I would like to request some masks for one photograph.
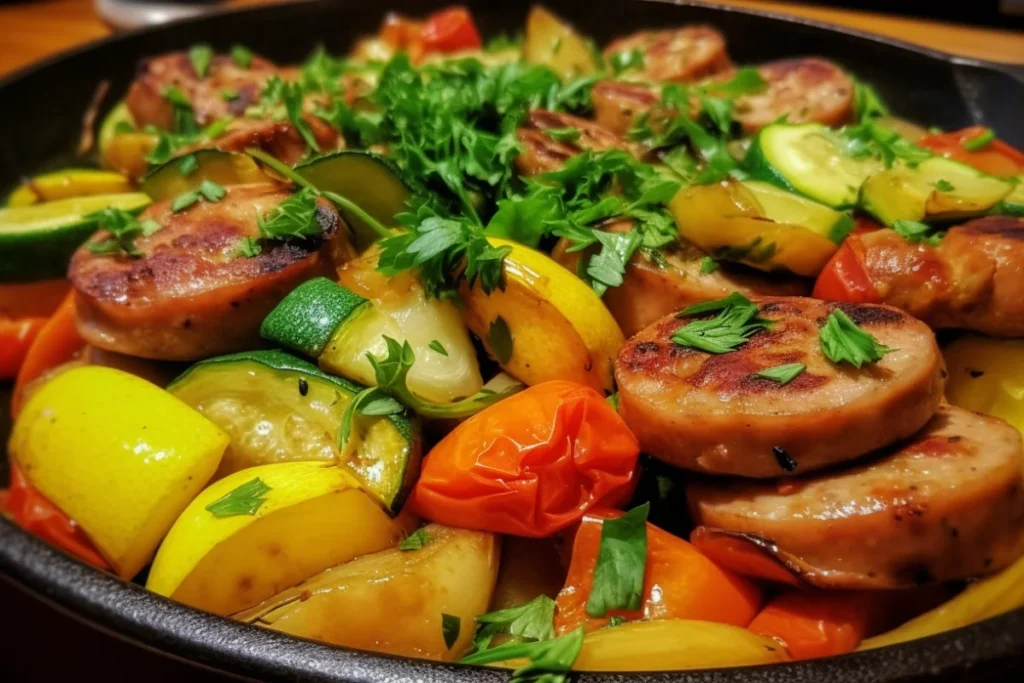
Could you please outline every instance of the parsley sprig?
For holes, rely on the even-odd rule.
[[[239,486],[204,508],[215,517],[220,518],[244,515],[254,515],[266,501],[266,496],[272,489],[257,477]]]
[[[497,647],[476,652],[462,659],[461,663],[478,665],[522,658],[529,659],[527,663],[513,671],[511,683],[564,683],[573,664],[579,655],[583,643],[584,629],[582,626],[568,634],[549,640],[503,644]]]
[[[473,642],[473,652],[486,650],[496,635],[505,634],[516,638],[539,641],[549,640],[554,637],[553,621],[556,602],[546,595],[539,595],[534,599],[521,605],[491,612],[476,617],[477,629]]]
[[[830,314],[819,332],[820,345],[825,356],[833,363],[847,363],[859,369],[864,365],[875,362],[894,350],[882,344],[873,336],[859,327],[842,309],[836,307]]]
[[[604,617],[609,610],[616,609],[638,610],[641,605],[647,558],[647,519],[650,509],[650,503],[645,503],[619,517],[603,521],[597,561],[594,571],[592,589],[586,605],[587,614],[592,617]]]
[[[672,341],[679,345],[698,349],[709,353],[718,354],[728,353],[745,344],[753,334],[771,327],[774,324],[757,316],[757,305],[739,293],[735,292],[723,299],[696,304],[685,309],[680,313],[680,317],[688,317],[719,311],[718,315],[709,319],[693,321],[678,329],[672,336]]]
[[[96,224],[97,229],[104,229],[111,233],[110,237],[100,240],[86,243],[86,249],[95,254],[122,254],[135,258],[141,257],[142,253],[135,244],[135,240],[140,237],[147,237],[160,230],[161,226],[152,219],[140,220],[131,213],[120,209],[108,207],[83,216],[83,222]]]

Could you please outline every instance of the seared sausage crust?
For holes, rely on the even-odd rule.
[[[851,460],[915,433],[932,417],[942,398],[945,370],[932,332],[922,323],[891,307],[850,304],[838,304],[855,322],[893,351],[876,363],[858,369],[832,363],[822,354],[818,330],[836,304],[798,297],[764,298],[758,302],[759,316],[775,323],[770,329],[756,332],[745,345],[730,353],[715,355],[673,343],[672,334],[692,320],[669,316],[644,329],[621,348],[616,365],[620,413],[636,435],[644,451],[675,466],[702,472],[760,478],[797,475]],[[808,368],[786,386],[755,375],[762,370],[789,363],[804,363]]]
[[[169,200],[152,204],[139,218],[155,220],[163,227],[149,237],[141,237],[134,243],[142,254],[140,258],[94,254],[83,245],[72,259],[69,275],[76,294],[76,310],[79,333],[93,346],[125,354],[161,360],[191,360],[260,346],[259,327],[264,317],[290,290],[307,279],[324,273],[331,267],[323,246],[338,229],[341,219],[333,206],[320,199],[315,217],[322,237],[298,242],[265,241],[262,253],[250,259],[238,253],[241,238],[258,236],[257,215],[264,215],[290,196],[285,188],[269,185],[232,186],[218,203],[201,201],[182,211],[172,213]],[[106,238],[103,230],[92,239]]]
[[[882,230],[851,236],[848,243],[863,265],[881,300],[908,312],[936,329],[961,328],[978,331],[993,336],[1024,337],[1024,217],[990,216],[973,220],[951,229],[937,246],[910,243],[891,230]]]
[[[644,62],[638,74],[646,80],[661,81],[692,82],[715,74],[729,68],[731,63],[726,50],[725,40],[721,33],[709,26],[693,25],[675,29],[642,31],[614,40],[604,50],[605,59],[609,59],[617,53],[638,50],[643,54]]]
[[[696,521],[709,528],[724,530],[750,538],[812,584],[830,588],[892,588],[985,575],[1004,568],[1024,553],[1024,459],[1019,432],[1001,420],[944,405],[926,427],[909,442],[852,468],[779,483],[739,481],[699,481],[688,486],[688,501]]]

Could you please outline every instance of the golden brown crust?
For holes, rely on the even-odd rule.
[[[223,199],[215,203],[201,201],[178,213],[171,212],[169,200],[151,205],[139,218],[155,220],[163,227],[149,237],[141,237],[134,243],[143,255],[139,258],[94,254],[82,246],[74,256],[68,273],[75,291],[79,333],[91,344],[100,348],[141,357],[166,360],[189,360],[259,346],[259,323],[284,295],[303,281],[326,271],[331,266],[324,254],[325,243],[339,228],[340,218],[333,206],[321,199],[316,216],[322,237],[298,242],[267,242],[260,255],[248,259],[238,252],[242,238],[259,236],[256,215],[263,215],[290,195],[282,186],[266,184],[230,187]],[[106,233],[101,231],[92,240],[105,239]]]
[[[638,73],[644,79],[658,81],[691,82],[710,76],[727,69],[732,65],[726,50],[725,39],[718,30],[705,25],[692,25],[675,29],[641,31],[612,41],[603,52],[607,60],[617,53],[638,50],[644,55],[644,64]]]
[[[745,132],[753,133],[784,116],[789,123],[815,122],[835,126],[848,122],[853,118],[854,83],[849,75],[838,65],[820,58],[809,57],[779,60],[758,66],[758,71],[768,85],[761,92],[740,96],[734,102],[733,117],[742,124]]]
[[[692,320],[669,315],[635,335],[621,348],[616,365],[620,412],[646,452],[673,465],[697,471],[759,478],[797,475],[856,458],[899,439],[912,435],[931,418],[942,398],[944,371],[940,352],[928,327],[893,308],[842,303],[841,308],[879,341],[896,350],[861,370],[831,363],[820,350],[819,329],[835,304],[799,297],[762,298],[758,303],[760,316],[773,322],[773,328],[755,333],[746,344],[731,353],[716,355],[673,343],[672,334]],[[759,371],[790,363],[804,363],[808,369],[787,385],[754,376]],[[795,467],[787,469],[785,460],[795,462]]]
[[[750,538],[812,584],[829,588],[897,588],[928,582],[961,579],[992,573],[1010,564],[1024,552],[1024,459],[1019,432],[1001,420],[944,405],[923,430],[910,441],[852,468],[781,482],[701,480],[689,485],[686,495],[696,522],[707,527]]]
[[[629,147],[624,140],[595,122],[572,115],[544,110],[532,110],[517,135],[522,147],[515,161],[517,171],[523,175],[533,175],[560,170],[568,159],[587,149],[598,152],[619,149],[629,151]],[[545,130],[571,128],[579,132],[579,136],[574,140],[558,141],[549,136]]]

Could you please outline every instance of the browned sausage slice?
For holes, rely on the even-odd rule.
[[[882,456],[847,469],[781,483],[705,480],[689,485],[688,501],[697,523],[748,537],[814,585],[833,588],[895,588],[926,582],[962,579],[992,573],[1009,565],[1024,553],[1024,464],[1020,434],[1004,421],[945,405],[913,440]]]
[[[656,260],[639,250],[627,264],[622,285],[608,289],[602,299],[627,338],[660,319],[694,304],[723,298],[737,291],[748,297],[802,295],[809,291],[808,283],[800,279],[766,274],[739,266],[723,263],[711,272],[703,272],[702,265],[706,254],[687,241],[680,239],[677,243],[661,248]],[[552,258],[574,273],[582,252],[568,252],[569,241],[562,239],[553,249]],[[606,228],[610,231],[630,230],[629,222],[620,222]]]
[[[956,328],[976,330],[992,336],[1024,337],[1024,219],[1006,216],[991,216],[970,221],[950,229],[937,247],[922,243],[911,244],[891,230],[881,230],[849,237],[849,245],[864,267],[881,300],[906,311],[937,329]]]
[[[287,190],[273,184],[229,187],[225,196],[216,203],[201,201],[175,214],[167,201],[152,204],[139,218],[154,220],[162,226],[159,231],[134,241],[142,256],[138,258],[95,254],[82,246],[73,258],[68,273],[75,291],[79,333],[93,346],[130,355],[163,360],[190,360],[259,346],[259,325],[269,312],[290,290],[309,278],[325,273],[331,267],[323,245],[338,229],[341,220],[334,207],[321,198],[314,217],[322,237],[303,241],[265,241],[261,255],[249,259],[238,252],[241,238],[259,236],[257,215],[265,215],[290,196]],[[103,239],[107,234],[101,230],[93,239]]]
[[[191,102],[196,121],[201,127],[221,118],[242,116],[246,109],[259,101],[261,92],[269,79],[277,73],[276,66],[264,59],[255,56],[247,68],[240,67],[230,56],[214,55],[204,78],[200,79],[188,55],[183,52],[176,52],[149,59],[142,63],[137,77],[128,90],[125,101],[137,126],[153,125],[164,130],[172,129],[174,121],[173,107],[164,94],[168,87],[178,88]],[[238,95],[232,99],[224,99],[226,90]]]
[[[606,60],[619,53],[637,50],[643,55],[643,65],[637,72],[642,78],[655,81],[691,82],[713,75],[729,68],[731,63],[726,50],[725,40],[721,33],[708,26],[695,25],[667,30],[653,30],[641,31],[613,41],[603,50]]]
[[[784,116],[790,124],[813,122],[834,126],[848,122],[853,116],[854,82],[841,67],[824,59],[809,57],[776,61],[759,66],[758,71],[768,85],[761,92],[740,96],[734,102],[733,117],[740,122],[747,133],[753,133]]]
[[[614,149],[630,150],[624,140],[593,121],[567,114],[543,110],[534,110],[529,113],[524,126],[517,130],[517,136],[523,148],[515,160],[516,169],[522,175],[533,175],[560,170],[568,159],[586,150],[599,152]],[[574,139],[556,140],[545,131],[567,128],[573,129],[579,133]]]
[[[935,339],[928,327],[895,308],[870,305],[840,304],[841,309],[864,330],[895,351],[861,369],[830,363],[821,350],[818,330],[836,304],[800,297],[777,297],[758,301],[759,316],[775,323],[770,329],[759,331],[735,351],[717,355],[673,343],[671,335],[694,319],[663,318],[629,340],[619,352],[616,367],[620,412],[647,453],[678,467],[705,472],[760,478],[800,474],[851,460],[916,432],[931,418],[942,398],[945,371]],[[790,363],[804,363],[807,370],[786,385],[754,375],[762,370]]]
[[[176,153],[180,156],[201,148],[215,148],[221,151],[243,153],[247,148],[254,147],[262,149],[288,165],[294,165],[306,157],[310,150],[305,140],[291,122],[286,120],[258,119],[240,118],[230,122],[223,133],[213,140],[203,140],[191,146],[184,147]],[[308,115],[303,117],[309,123],[320,153],[327,153],[344,147],[344,142],[337,130],[316,116]]]
[[[660,104],[660,96],[653,87],[642,83],[624,81],[602,80],[594,84],[591,93],[594,120],[609,131],[621,136],[626,136],[632,128],[640,116],[649,112]]]

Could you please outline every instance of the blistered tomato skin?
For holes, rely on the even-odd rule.
[[[636,439],[600,393],[582,385],[564,381],[542,383],[504,400],[467,420],[436,445],[427,458],[409,504],[418,515],[442,524],[529,537],[546,537],[577,522],[589,509],[600,506],[614,507],[623,504],[633,492],[639,448]]]

